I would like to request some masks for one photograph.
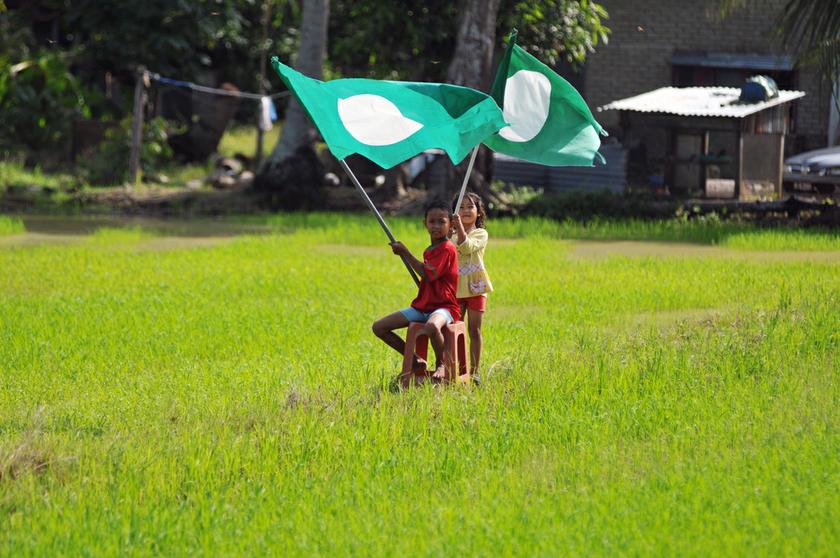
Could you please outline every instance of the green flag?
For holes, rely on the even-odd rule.
[[[516,30],[509,39],[509,44],[497,71],[492,90],[493,97],[503,109],[504,118],[510,125],[484,141],[485,145],[497,152],[514,157],[550,166],[592,166],[595,157],[603,162],[603,158],[598,152],[600,141],[599,134],[607,135],[595,119],[583,99],[574,87],[548,67],[516,45]]]
[[[454,164],[460,163],[473,147],[506,125],[500,109],[490,96],[470,88],[443,84],[387,81],[364,79],[341,79],[324,82],[310,78],[281,63],[276,56],[270,60],[285,84],[296,96],[316,125],[333,155],[340,160],[354,153],[361,154],[384,168],[389,168],[431,148],[443,148]]]

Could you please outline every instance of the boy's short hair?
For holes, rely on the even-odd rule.
[[[448,204],[442,199],[438,197],[436,197],[429,201],[424,204],[424,218],[428,216],[428,212],[433,209],[441,209],[445,211],[449,215],[451,211]]]

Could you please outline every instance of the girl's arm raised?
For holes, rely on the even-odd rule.
[[[464,242],[467,237],[467,234],[461,221],[460,216],[456,213],[451,217],[452,224],[455,231],[457,240],[456,245],[460,245]]]
[[[488,240],[488,234],[486,230],[481,228],[476,228],[467,235],[466,234],[463,241],[459,238],[457,249],[460,254],[469,254],[484,248],[486,247]]]

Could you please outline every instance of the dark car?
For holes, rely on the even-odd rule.
[[[786,186],[794,192],[813,192],[825,195],[830,195],[840,190],[840,145],[807,152],[790,157],[784,161],[784,181]]]

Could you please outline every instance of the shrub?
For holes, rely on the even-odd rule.
[[[589,220],[595,218],[615,219],[620,218],[669,218],[673,216],[677,206],[675,202],[658,201],[638,196],[613,193],[605,190],[600,192],[574,192],[542,195],[531,200],[522,211],[523,215],[543,217],[559,220],[571,219],[576,220]]]
[[[132,118],[124,118],[119,124],[105,133],[105,138],[95,151],[93,156],[80,162],[78,170],[81,179],[89,184],[100,185],[116,184],[127,181],[132,132]],[[167,141],[172,131],[171,126],[167,120],[158,117],[144,123],[141,154],[141,171],[143,175],[155,174],[172,160],[173,153]]]
[[[23,149],[30,151],[43,151],[67,144],[73,119],[79,116],[89,116],[90,112],[81,86],[78,81],[70,72],[66,56],[56,51],[35,52],[31,59],[11,65],[8,71],[0,72],[0,146],[7,150],[16,151]]]

